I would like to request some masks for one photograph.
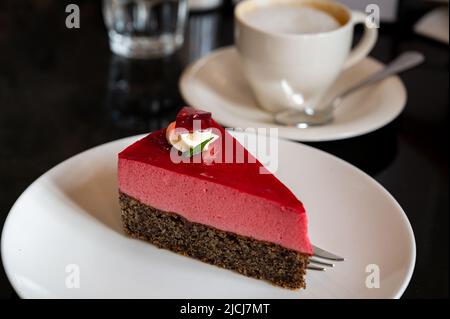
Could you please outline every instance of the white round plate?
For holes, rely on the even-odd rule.
[[[218,50],[197,61],[185,70],[180,79],[180,89],[184,99],[190,105],[200,109],[212,112],[215,119],[224,126],[244,128],[253,127],[277,127],[279,131],[279,136],[288,139],[308,142],[344,139],[369,133],[386,125],[398,116],[404,108],[406,101],[406,90],[400,78],[396,76],[391,77],[372,86],[359,90],[344,100],[336,111],[334,121],[326,125],[307,128],[303,129],[281,126],[273,122],[272,114],[259,108],[241,71],[237,52],[234,47],[226,47]],[[336,82],[329,91],[330,96],[369,76],[382,68],[383,64],[371,58],[366,58],[358,64],[342,73]]]
[[[411,278],[415,261],[415,243],[412,230],[403,210],[391,195],[369,176],[351,165],[335,157],[311,147],[285,140],[279,140],[278,149],[278,169],[275,174],[302,200],[308,212],[311,239],[314,244],[343,256],[347,259],[326,272],[307,271],[307,289],[296,291],[285,289],[158,248],[146,242],[125,237],[121,227],[116,175],[117,153],[139,137],[131,137],[102,145],[72,157],[49,171],[33,183],[20,197],[11,210],[4,225],[1,244],[2,261],[8,277],[19,296],[26,298],[262,298],[397,298],[401,296]],[[367,281],[378,284],[378,288],[368,288]],[[243,140],[241,132],[236,138]],[[293,163],[293,156],[300,160]]]

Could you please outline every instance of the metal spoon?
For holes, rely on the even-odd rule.
[[[293,126],[301,128],[305,128],[309,126],[322,125],[327,123],[333,120],[333,115],[334,111],[339,105],[343,99],[357,90],[363,87],[374,83],[384,79],[390,76],[410,69],[422,63],[425,59],[423,54],[415,51],[407,51],[399,56],[387,65],[386,67],[351,87],[333,97],[326,107],[320,107],[317,111],[307,110],[308,111],[290,110],[282,111],[275,114],[274,119],[276,123],[289,126]]]

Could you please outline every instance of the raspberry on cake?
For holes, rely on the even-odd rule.
[[[145,240],[157,246],[215,265],[235,271],[247,276],[265,280],[286,288],[304,288],[306,269],[312,250],[307,231],[307,217],[304,207],[294,194],[273,175],[260,173],[261,164],[227,132],[211,118],[210,113],[186,107],[181,110],[176,119],[169,127],[152,133],[128,147],[119,154],[118,170],[120,201],[124,231],[132,237]],[[230,144],[221,142],[225,137],[233,139],[233,147],[240,145],[244,151],[245,158],[253,159],[240,164],[236,161],[216,162],[212,161],[173,162],[170,155],[173,146],[185,156],[202,158],[203,153],[211,154],[214,147],[225,153]],[[199,121],[200,129],[194,124]]]

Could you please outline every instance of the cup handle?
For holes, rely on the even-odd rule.
[[[353,48],[344,64],[344,70],[352,66],[363,59],[367,56],[374,46],[377,40],[378,36],[378,29],[375,27],[368,27],[366,23],[366,16],[363,12],[357,11],[352,11],[352,21],[353,25],[360,23],[364,24],[364,33],[361,39],[354,49]]]

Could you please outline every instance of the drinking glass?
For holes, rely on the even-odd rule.
[[[188,11],[187,0],[103,0],[103,13],[105,22],[108,32],[110,48],[115,54],[130,58],[147,58],[164,56],[172,53],[182,45],[184,40],[184,32]]]

